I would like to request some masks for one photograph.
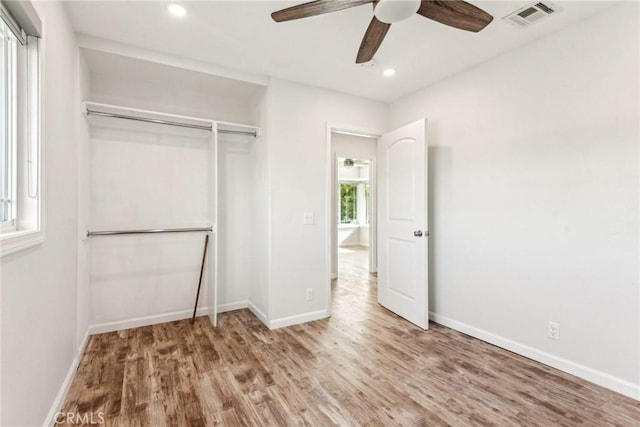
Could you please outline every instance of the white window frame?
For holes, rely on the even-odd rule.
[[[370,189],[370,184],[367,180],[367,182],[359,182],[357,191],[358,203],[357,211],[358,213],[358,223],[362,226],[369,226],[370,218],[368,221],[367,217],[370,213],[370,207],[367,201],[366,192],[366,188],[368,185]]]
[[[5,233],[15,230],[16,206],[16,175],[15,160],[17,144],[16,125],[16,116],[15,111],[9,109],[9,104],[17,105],[16,83],[15,81],[17,73],[17,58],[16,45],[18,41],[7,26],[6,31],[10,34],[6,37],[10,37],[13,40],[10,46],[2,36],[3,49],[3,54],[0,60],[0,66],[5,69],[8,68],[7,62],[11,62],[11,70],[5,74],[8,80],[6,87],[0,88],[2,95],[3,109],[8,116],[2,130],[5,133],[1,136],[9,140],[6,154],[8,158],[8,170],[1,171],[6,174],[9,186],[8,194],[0,193],[0,197],[7,198],[0,201],[0,203],[9,203],[8,210],[8,215],[10,219],[7,221],[0,221],[0,232]],[[0,206],[0,209],[4,210],[5,206]],[[10,47],[11,53],[6,49]]]
[[[20,36],[28,42],[24,45],[18,44],[18,70],[19,86],[17,90],[15,107],[16,115],[16,134],[13,140],[13,161],[12,180],[13,191],[12,196],[13,222],[0,224],[0,256],[4,256],[42,243],[45,239],[43,219],[43,209],[42,168],[43,158],[41,137],[42,133],[42,107],[43,41],[27,35],[23,32]],[[4,9],[3,14],[8,12]]]

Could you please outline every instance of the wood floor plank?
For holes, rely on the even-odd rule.
[[[340,251],[341,272],[333,285],[332,318],[271,331],[246,309],[219,315],[219,327],[213,328],[206,317],[198,318],[193,326],[187,320],[91,336],[62,410],[82,414],[103,413],[106,426],[303,426],[393,426],[640,426],[640,402],[436,324],[426,333],[378,305],[376,297],[377,277],[368,274],[366,259],[361,251],[350,249]]]

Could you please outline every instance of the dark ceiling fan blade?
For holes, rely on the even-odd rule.
[[[375,0],[317,0],[277,11],[272,13],[271,16],[275,22],[280,22],[292,20],[319,15],[342,10],[366,4],[371,3]]]
[[[382,43],[391,25],[380,21],[374,16],[369,25],[361,43],[357,56],[356,63],[358,64],[370,61],[373,57]]]
[[[487,26],[493,20],[492,16],[481,9],[473,5],[461,0],[447,0],[443,1],[431,0],[423,0],[417,13],[425,17],[455,28],[474,32],[478,32]]]

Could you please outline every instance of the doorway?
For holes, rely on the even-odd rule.
[[[330,143],[331,153],[331,229],[331,275],[334,291],[337,284],[343,286],[370,283],[371,274],[375,274],[377,270],[376,255],[376,174],[377,136],[332,130]],[[377,292],[374,286],[370,291]]]
[[[362,276],[371,271],[369,250],[372,230],[370,226],[372,214],[371,193],[371,159],[338,156],[336,166],[337,177],[336,188],[336,217],[337,229],[336,233],[337,267],[338,275],[347,276]]]
[[[327,224],[329,229],[327,267],[328,277],[327,307],[330,312],[332,303],[342,301],[332,296],[345,290],[341,285],[348,282],[348,277],[341,278],[340,264],[360,268],[361,274],[363,264],[356,251],[348,251],[338,240],[338,226],[362,215],[358,213],[348,213],[338,210],[340,204],[347,204],[338,177],[339,165],[355,167],[356,161],[364,162],[369,159],[370,182],[369,205],[369,269],[367,277],[372,285],[365,289],[371,296],[375,293],[379,304],[424,329],[428,329],[428,239],[429,234],[427,180],[428,173],[427,120],[424,118],[386,133],[353,132],[327,124]],[[338,141],[345,137],[357,138],[357,145],[370,150],[368,155],[351,151],[353,140],[349,141],[344,146]],[[344,192],[357,199],[357,192],[351,187],[345,187]],[[339,263],[338,249],[352,256],[342,258],[347,262]],[[363,246],[360,239],[356,246]],[[358,180],[363,178],[358,172]]]

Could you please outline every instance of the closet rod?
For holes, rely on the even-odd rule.
[[[218,129],[218,133],[232,134],[236,134],[249,135],[255,137],[257,137],[257,132],[255,131],[251,132],[247,131],[227,130],[223,129]]]
[[[87,237],[97,236],[112,235],[119,235],[142,234],[165,233],[194,232],[212,232],[213,229],[210,225],[209,227],[191,228],[160,229],[149,229],[127,230],[117,230],[95,231],[91,231],[87,230]]]
[[[87,115],[95,115],[137,121],[181,127],[197,129],[208,131],[212,131],[214,127],[208,126],[191,124],[164,120],[147,118],[120,114],[103,112],[89,109],[87,107],[86,112]],[[257,138],[257,132],[218,129],[218,133],[250,135]]]
[[[111,113],[109,113],[93,110],[86,108],[86,115],[94,115],[124,119],[145,122],[167,125],[189,128],[199,129],[208,131],[212,131],[212,126],[207,126],[184,123],[164,120],[146,118],[126,115]]]

